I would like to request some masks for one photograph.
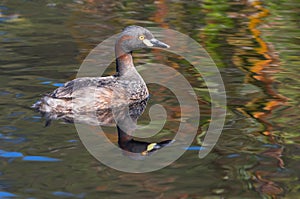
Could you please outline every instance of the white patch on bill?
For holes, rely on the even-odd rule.
[[[145,39],[144,38],[143,43],[149,47],[152,47],[154,45],[149,41],[151,40]]]

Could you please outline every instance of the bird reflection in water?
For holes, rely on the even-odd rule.
[[[50,126],[52,120],[61,120],[67,123],[75,123],[85,124],[93,126],[116,126],[118,133],[118,143],[119,147],[123,150],[123,154],[131,158],[136,159],[142,159],[146,156],[151,155],[158,150],[172,143],[175,140],[166,140],[159,142],[155,143],[143,141],[136,140],[132,135],[137,128],[137,122],[138,118],[142,115],[147,105],[148,98],[144,100],[131,104],[119,106],[119,107],[103,109],[99,109],[94,112],[88,112],[74,113],[70,112],[67,114],[60,114],[53,112],[41,113],[46,119],[45,126]]]

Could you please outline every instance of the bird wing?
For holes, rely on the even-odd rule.
[[[77,110],[75,111],[82,112],[88,112],[91,110],[95,110],[95,106],[98,109],[112,108],[114,106],[118,106],[122,104],[126,104],[128,102],[129,98],[129,97],[124,89],[125,88],[117,87],[111,87],[103,86],[99,87],[95,86],[89,86],[82,89],[80,89],[73,91],[72,95],[72,99],[73,109],[83,109],[81,110]]]
[[[73,98],[76,96],[78,96],[78,92],[82,92],[88,88],[91,88],[87,90],[89,90],[92,88],[108,88],[114,84],[115,83],[115,79],[112,75],[107,77],[102,77],[98,78],[96,77],[92,78],[90,77],[78,78],[71,81],[65,83],[64,86],[58,88],[54,91],[47,96],[49,96],[55,98],[63,99],[64,98]]]

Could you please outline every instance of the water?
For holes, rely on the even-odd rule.
[[[299,32],[299,5],[296,1],[280,2],[270,0],[263,3],[240,1],[194,1],[190,3],[157,1],[140,3],[128,1],[113,3],[108,1],[51,1],[2,1],[0,5],[0,65],[1,69],[0,90],[1,115],[0,120],[0,197],[43,198],[130,198],[134,195],[139,198],[299,198],[299,123]],[[197,139],[182,157],[164,169],[144,174],[133,174],[117,171],[103,165],[90,155],[82,144],[73,125],[56,121],[48,128],[44,128],[44,119],[29,107],[40,98],[42,94],[52,91],[63,83],[74,78],[81,63],[90,50],[113,33],[118,33],[124,26],[132,24],[153,27],[166,27],[174,29],[190,36],[204,46],[219,67],[227,91],[228,109],[225,127],[219,140],[213,151],[203,159],[199,159],[195,148],[199,147]],[[134,54],[136,64],[151,62],[165,63],[176,69],[187,77],[199,96],[201,116],[201,129],[205,129],[210,117],[209,96],[203,80],[191,66],[174,55],[155,51],[139,51]],[[178,129],[180,114],[178,103],[170,91],[155,85],[148,85],[152,97],[147,107],[157,103],[167,106],[168,114],[168,121],[163,130],[153,140],[170,139]],[[116,142],[117,138],[114,128],[109,128],[107,134],[111,140]],[[148,115],[144,113],[138,121],[143,124],[149,122]],[[106,74],[112,74],[115,68],[111,67]]]

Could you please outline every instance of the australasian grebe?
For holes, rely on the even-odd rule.
[[[75,113],[92,112],[101,109],[105,109],[115,107],[120,105],[133,103],[147,99],[149,95],[147,87],[144,81],[134,67],[132,56],[131,54],[133,50],[152,47],[169,48],[168,45],[154,38],[153,34],[148,30],[139,26],[127,26],[118,37],[115,44],[116,66],[117,73],[113,76],[101,77],[88,77],[78,78],[65,83],[64,86],[58,88],[52,92],[42,97],[40,101],[36,102],[32,107],[43,113],[50,113],[56,115]]]

